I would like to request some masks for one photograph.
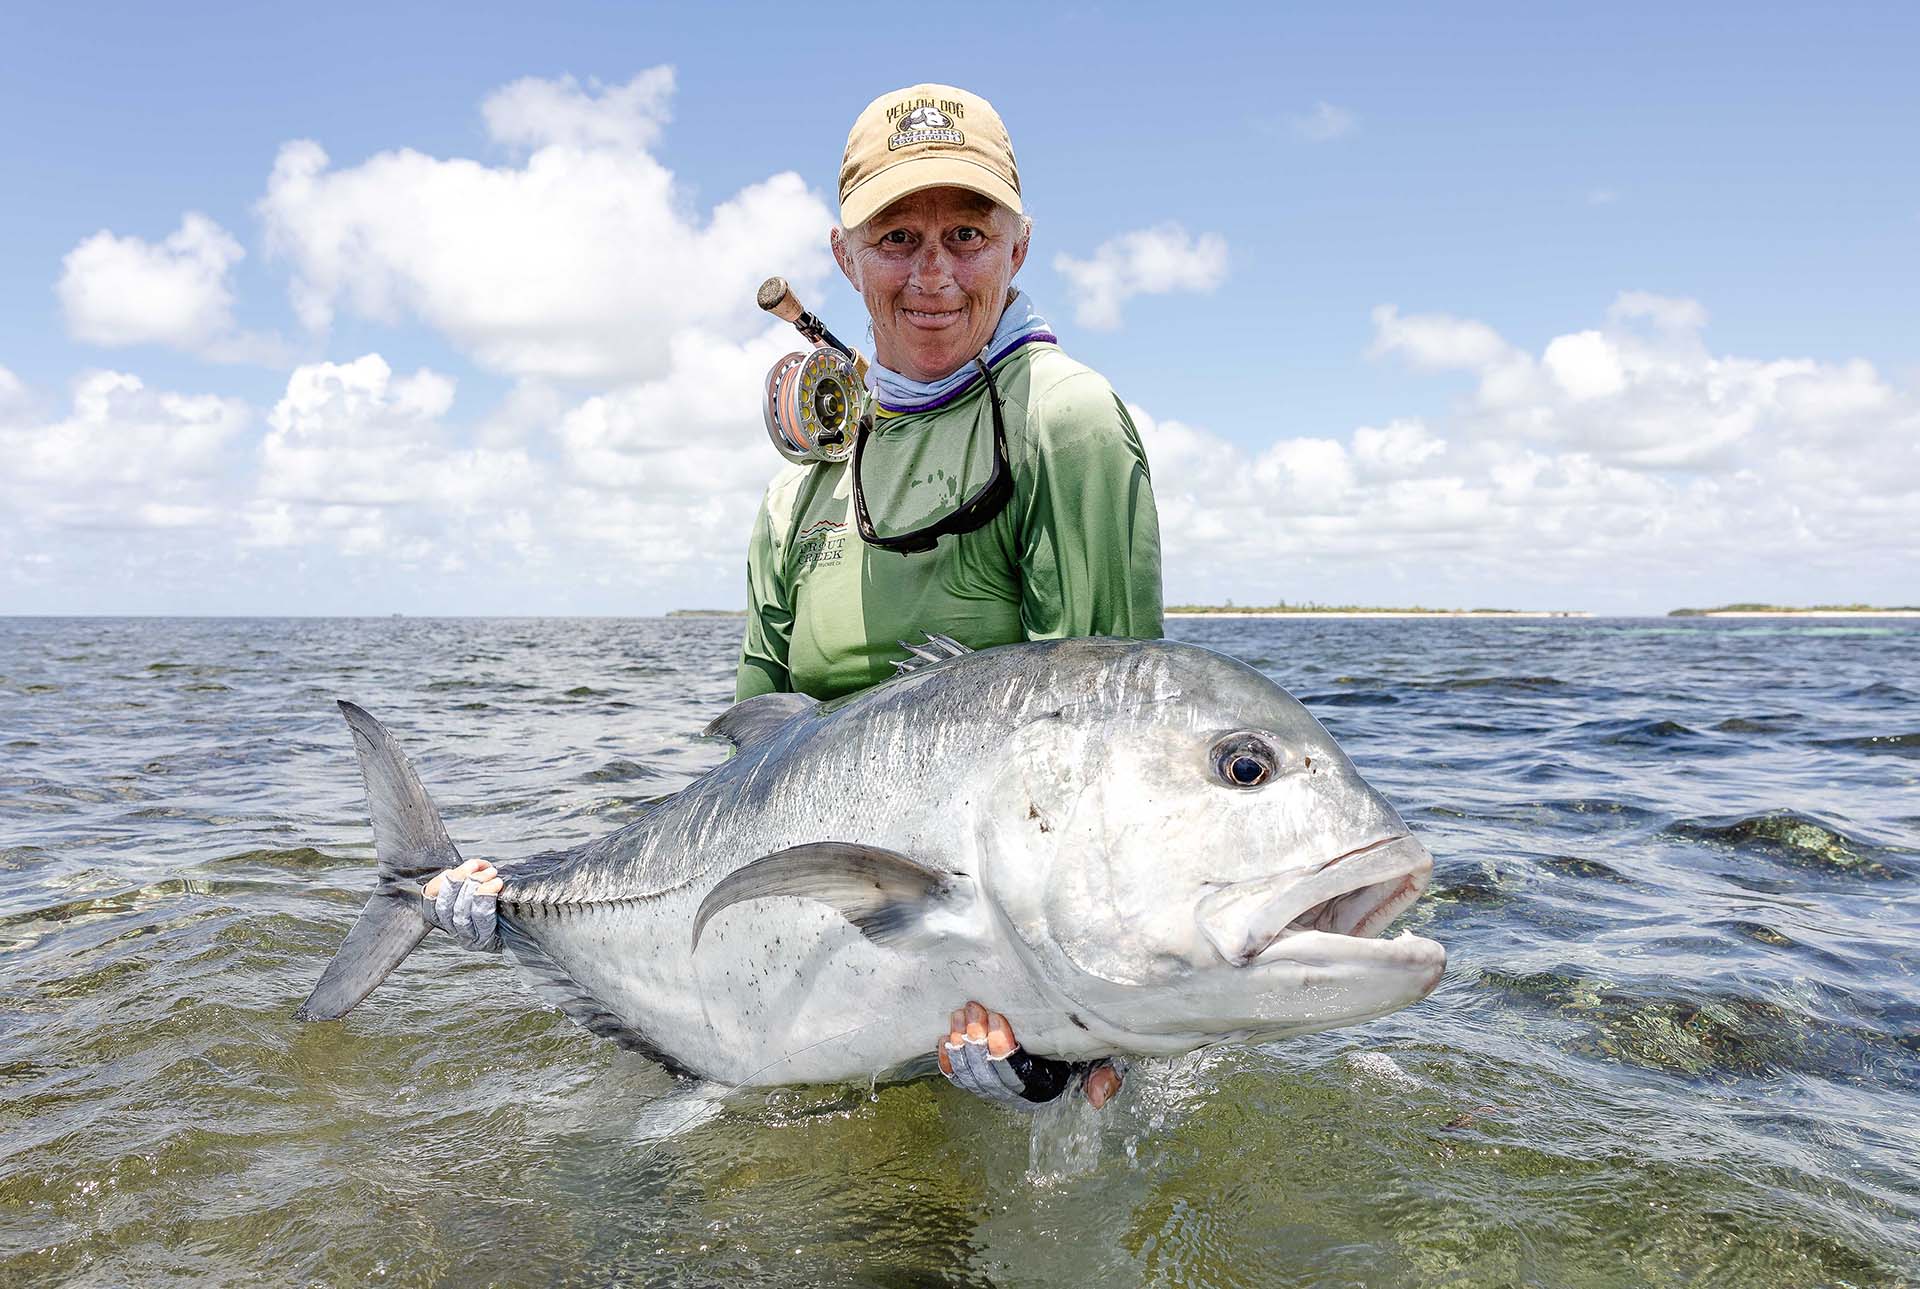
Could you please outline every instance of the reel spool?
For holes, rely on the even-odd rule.
[[[769,438],[783,457],[798,464],[844,461],[852,452],[856,436],[860,389],[853,362],[836,348],[818,347],[806,352],[792,352],[776,362],[768,373],[764,416]]]

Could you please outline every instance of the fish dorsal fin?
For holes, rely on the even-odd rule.
[[[928,914],[961,901],[963,878],[922,864],[892,850],[857,843],[829,842],[798,845],[757,859],[723,878],[704,898],[693,920],[692,945],[695,950],[709,920],[731,905],[778,895],[816,900],[831,905],[877,945],[907,945],[937,935],[926,924]]]
[[[739,750],[770,737],[772,732],[800,714],[811,711],[818,706],[816,700],[804,694],[782,692],[761,694],[736,703],[703,730],[705,736],[725,738]]]
[[[976,652],[946,635],[928,632],[923,642],[917,645],[904,640],[896,642],[911,655],[908,659],[896,661],[892,664],[897,674],[906,674],[957,657]]]

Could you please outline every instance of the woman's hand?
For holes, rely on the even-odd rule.
[[[949,1034],[935,1047],[941,1072],[953,1083],[986,1099],[1018,1108],[1032,1109],[1063,1092],[1078,1067],[1027,1053],[1020,1047],[1004,1014],[990,1011],[976,1001],[971,1001],[951,1014]],[[1085,1069],[1081,1090],[1095,1110],[1103,1107],[1122,1086],[1122,1075],[1112,1062],[1104,1059]]]
[[[457,867],[437,873],[422,889],[422,914],[430,924],[448,933],[465,949],[491,952],[499,947],[496,913],[496,897],[504,888],[504,881],[486,860],[469,860]]]

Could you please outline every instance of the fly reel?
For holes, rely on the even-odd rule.
[[[788,354],[776,362],[769,372],[766,385],[765,422],[772,443],[782,456],[797,464],[843,461],[851,454],[856,437],[860,387],[852,360],[838,349],[824,346]]]

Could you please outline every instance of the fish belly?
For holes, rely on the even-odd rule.
[[[706,927],[697,952],[689,952],[694,901],[671,897],[512,914],[513,921],[598,1009],[615,1018],[640,1041],[632,1043],[703,1077],[741,1086],[861,1080],[930,1058],[955,1009],[976,998],[1012,1015],[1059,1011],[1038,995],[1009,952],[968,941],[956,948],[904,949],[874,945],[834,910],[808,901],[780,898],[729,907]]]

